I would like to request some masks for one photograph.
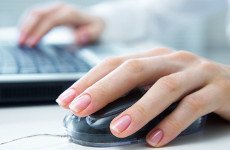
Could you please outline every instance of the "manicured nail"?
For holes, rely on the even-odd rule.
[[[157,130],[153,132],[149,137],[149,139],[150,145],[155,146],[157,146],[161,139],[162,139],[163,135],[163,131],[161,130]]]
[[[91,103],[91,99],[90,95],[86,94],[84,95],[79,97],[72,102],[69,106],[69,108],[75,112],[80,112],[87,108],[90,103]]]
[[[67,101],[71,101],[69,100],[72,99],[75,97],[76,93],[74,89],[69,89],[65,91],[56,99],[56,102],[61,105],[65,105],[69,102]]]
[[[129,115],[125,115],[119,118],[120,119],[114,120],[116,121],[112,123],[110,128],[115,131],[115,132],[120,133],[127,129],[128,127],[131,123],[131,117]]]

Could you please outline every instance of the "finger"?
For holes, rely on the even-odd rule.
[[[156,48],[156,49],[149,51],[142,52],[136,53],[129,55],[118,57],[114,57],[108,58],[103,61],[99,64],[93,68],[84,76],[79,80],[76,82],[68,89],[58,97],[57,101],[61,106],[66,108],[73,99],[74,97],[79,95],[89,87],[104,77],[119,66],[125,61],[131,59],[146,57],[157,56],[164,55],[172,52],[170,50],[166,48]]]
[[[43,8],[41,9],[35,9],[32,11],[28,13],[30,14],[26,17],[21,26],[20,33],[19,43],[21,44],[25,44],[25,43],[30,36],[31,33],[35,30],[36,30],[36,28],[39,24],[40,23],[41,23],[44,18],[48,13],[50,10],[51,12],[51,10]]]
[[[98,20],[93,23],[88,23],[90,24],[83,25],[76,30],[77,31],[76,34],[76,40],[77,44],[82,46],[92,43],[96,42],[98,39],[98,37],[101,33],[104,27],[103,26],[103,21]]]
[[[150,145],[156,147],[160,147],[168,143],[176,137],[190,125],[196,120],[200,117],[211,112],[217,108],[219,104],[217,104],[216,99],[218,99],[218,95],[221,93],[215,93],[219,90],[217,88],[211,85],[208,85],[202,89],[183,98],[182,100],[174,111],[162,121],[147,135],[146,140]]]
[[[164,55],[171,53],[172,51],[166,48],[157,48],[149,51],[141,52],[122,56],[114,57],[110,57],[103,60],[103,61],[93,68],[83,77],[71,86],[71,88],[73,88],[76,90],[80,90],[77,92],[83,92],[84,90],[92,85],[104,77],[119,66],[126,61],[130,59],[135,59],[147,57],[161,56]]]
[[[26,44],[26,43],[29,38],[29,44],[32,45],[31,43],[36,43],[37,40],[39,40],[39,38],[34,38],[33,36],[31,40],[31,35],[35,30],[36,32],[37,27],[40,27],[38,26],[44,22],[42,21],[47,21],[47,18],[51,18],[49,17],[50,15],[52,16],[64,5],[60,4],[54,4],[48,7],[49,6],[47,6],[39,8],[36,8],[30,12],[29,13],[29,14],[23,22],[21,26],[20,32],[19,43],[21,45]]]
[[[197,69],[191,69],[171,74],[160,79],[154,84],[142,98],[131,107],[122,113],[112,121],[110,127],[111,131],[115,136],[120,137],[126,137],[134,133],[140,129],[159,114],[173,103],[177,101],[184,95],[204,85],[208,79],[202,73],[202,72]],[[130,120],[126,126],[121,125],[123,118],[123,116],[129,116]]]
[[[28,39],[27,43],[30,47],[34,47],[46,33],[48,33],[52,28],[56,26],[56,24],[55,20],[51,18],[48,16],[38,25],[37,26],[35,30],[34,28],[34,30],[30,35],[29,39]],[[53,17],[55,17],[54,15]]]
[[[91,114],[123,95],[132,89],[139,86],[144,86],[146,83],[151,84],[155,82],[159,77],[169,74],[176,70],[180,69],[180,66],[170,61],[163,60],[163,57],[158,56],[153,58],[135,59],[129,60],[110,73],[102,79],[98,81],[90,87],[88,88],[75,99],[69,106],[74,113],[79,116],[86,116]],[[87,95],[87,101],[85,98]]]
[[[94,34],[94,26],[89,25],[87,26],[82,27],[78,29],[77,28],[76,39],[76,43],[81,46],[83,46],[93,42],[96,40],[93,36]]]
[[[82,46],[86,45],[90,43],[90,36],[91,36],[89,32],[88,31],[87,27],[83,27],[85,28],[78,28],[76,32],[76,43],[81,46]]]
[[[73,10],[72,9],[71,7],[67,5],[68,6],[59,4],[55,5],[48,11],[45,13],[44,11],[42,12],[46,14],[44,15],[41,21],[36,27],[32,32],[31,30],[30,36],[28,41],[28,45],[32,47],[36,45],[44,35],[50,31],[50,30],[56,26],[63,25],[63,24],[68,25],[69,25],[68,23],[70,19],[68,18],[74,19],[72,18],[77,18],[77,16],[73,16],[73,14],[69,13]]]
[[[38,18],[38,16],[31,14],[33,15],[29,15],[25,21],[24,21],[22,26],[20,30],[21,30],[20,32],[19,43],[20,45],[24,45],[29,37],[32,31],[35,30],[36,26],[41,22],[42,18],[40,15]]]

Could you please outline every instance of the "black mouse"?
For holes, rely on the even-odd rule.
[[[109,104],[105,107],[97,112],[89,116],[81,118],[76,116],[72,114],[66,115],[63,122],[70,142],[74,142],[74,143],[86,146],[99,147],[106,147],[124,145],[145,142],[145,138],[148,132],[156,125],[165,117],[171,112],[172,112],[177,105],[176,103],[173,104],[146,125],[144,127],[134,134],[125,138],[118,138],[114,136],[111,132],[109,127],[111,121],[123,111],[129,107],[142,97],[145,91],[139,88],[133,90],[124,96]],[[200,131],[205,124],[206,116],[203,116],[198,119],[179,135],[186,135]]]

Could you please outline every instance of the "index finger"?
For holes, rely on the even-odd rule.
[[[168,61],[164,59],[160,56],[156,57],[144,58],[129,60],[123,64],[103,78],[88,88],[75,99],[69,106],[73,113],[79,116],[86,116],[91,114],[95,112],[123,95],[132,89],[136,87],[152,84],[162,76],[169,74],[177,70],[181,70],[181,66],[169,60]]]
[[[27,12],[27,14],[24,19],[21,23],[20,28],[20,35],[19,42],[20,44],[24,44],[28,37],[36,27],[37,26],[38,26],[41,21],[44,17],[50,10],[46,8],[47,9],[42,8],[38,9],[37,8]]]
[[[75,97],[79,95],[89,87],[91,86],[104,77],[119,66],[125,61],[129,59],[133,59],[137,58],[148,57],[159,56],[171,53],[172,51],[166,48],[157,48],[149,51],[141,52],[139,52],[134,54],[118,57],[114,57],[108,58],[103,61],[99,64],[93,68],[84,76],[79,80],[73,84],[73,85],[60,95],[57,99],[58,104],[62,106],[63,107],[67,108],[70,102],[72,102]]]

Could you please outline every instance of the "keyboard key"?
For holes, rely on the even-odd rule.
[[[43,51],[38,48],[40,47],[37,47],[33,49],[29,48],[27,50],[28,54],[29,52],[30,57],[32,57],[37,68],[39,74],[40,73],[55,73],[57,72],[57,68],[56,70],[55,66],[50,59]]]
[[[90,71],[88,70],[92,67],[79,55],[80,50],[79,52],[78,47],[71,45],[64,46],[60,46],[54,45],[56,46],[52,46],[57,49],[57,52],[59,56],[64,56],[63,58],[71,65],[75,68],[76,72],[85,72]]]
[[[10,52],[7,51],[7,49],[5,49],[2,47],[0,47],[0,72],[2,74],[11,74],[18,73],[18,67],[14,57],[12,56]]]
[[[58,70],[60,72],[81,72],[75,68],[73,63],[71,63],[71,58],[67,55],[66,54],[65,50],[61,49],[63,50],[56,49],[53,47],[48,47],[45,49],[45,53],[47,53],[48,57],[49,55],[51,59],[55,65],[55,66]]]
[[[12,46],[14,47],[11,47],[11,53],[14,57],[17,62],[19,69],[19,73],[24,74],[37,73],[38,71],[36,67],[33,59],[29,54],[30,52],[25,48],[20,48],[16,46]]]
[[[76,50],[76,47],[72,46],[59,47],[57,46],[41,46],[41,45],[34,48],[24,47],[18,47],[14,45],[5,45],[0,47],[0,53],[1,51],[0,60],[0,73],[19,73],[23,74],[38,73],[55,73],[60,72],[58,73],[83,72],[87,72],[92,67],[86,62],[85,62],[83,58],[79,55],[79,51]]]

